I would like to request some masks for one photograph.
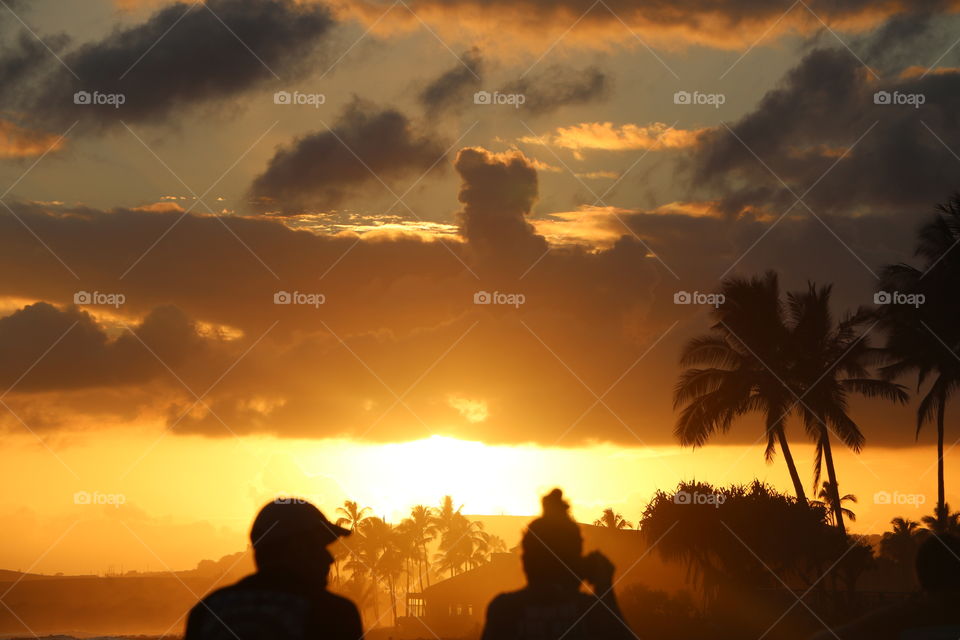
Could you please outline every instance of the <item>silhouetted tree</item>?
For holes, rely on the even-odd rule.
[[[640,524],[640,531],[664,559],[683,562],[687,567],[689,581],[700,583],[707,603],[711,602],[726,588],[743,590],[781,588],[784,584],[815,585],[826,571],[834,569],[849,546],[845,537],[826,522],[826,508],[778,492],[769,486],[755,480],[751,485],[720,488],[702,482],[680,483],[673,493],[658,491],[645,509]]]
[[[342,506],[336,509],[336,513],[341,515],[337,519],[335,523],[339,526],[345,526],[351,530],[355,530],[361,522],[369,516],[365,515],[372,510],[368,507],[359,507],[358,503],[354,501],[346,500]]]
[[[925,382],[930,384],[917,409],[917,438],[924,424],[935,421],[937,428],[938,495],[935,516],[944,521],[950,513],[945,506],[944,448],[945,414],[947,402],[960,385],[960,299],[957,292],[960,287],[960,252],[954,249],[960,240],[960,194],[956,194],[946,203],[938,205],[936,216],[919,230],[914,254],[924,260],[921,268],[902,263],[883,268],[880,287],[884,293],[923,296],[922,304],[901,304],[885,304],[879,309],[880,318],[887,332],[886,350],[891,362],[882,370],[891,379],[906,375],[916,375],[918,393]]]
[[[500,553],[508,551],[505,541],[500,537],[482,530],[480,530],[473,538],[473,550],[468,564],[471,568],[475,568],[490,561],[490,557],[492,553]]]
[[[426,585],[430,586],[430,566],[427,545],[434,540],[438,531],[438,521],[433,508],[422,505],[416,505],[411,509],[410,516],[401,523],[410,533],[420,552],[416,559],[418,568],[419,588],[422,593],[424,586],[424,574],[426,574]]]
[[[950,534],[960,536],[960,512],[950,512],[950,508],[948,503],[936,506],[933,515],[924,516],[920,519],[926,527],[932,532],[940,534]]]
[[[819,499],[810,503],[824,506],[828,511],[830,522],[836,527],[836,520],[834,514],[834,507],[833,503],[834,497],[837,493],[833,491],[828,482],[824,481],[818,495]],[[854,522],[856,521],[856,514],[851,510],[842,506],[844,502],[848,502],[857,503],[857,497],[852,494],[845,494],[839,498],[841,505],[841,510],[845,518]]]
[[[831,285],[818,287],[811,282],[805,292],[788,294],[787,304],[794,364],[790,377],[799,394],[798,406],[806,431],[816,445],[815,486],[819,485],[822,464],[826,464],[829,489],[834,493],[830,503],[837,528],[845,534],[845,528],[831,441],[831,434],[859,454],[865,439],[858,426],[848,414],[849,396],[854,393],[871,398],[881,398],[904,404],[909,399],[902,386],[885,379],[872,378],[868,367],[880,359],[881,350],[871,347],[867,336],[871,313],[863,307],[835,322],[830,307]]]
[[[771,461],[779,445],[799,500],[805,501],[805,492],[787,441],[784,424],[795,403],[795,396],[784,382],[788,366],[788,336],[777,274],[769,270],[762,276],[749,279],[731,278],[724,280],[720,289],[725,301],[712,313],[714,321],[710,334],[691,339],[684,347],[680,359],[681,366],[688,367],[681,375],[674,389],[674,408],[683,406],[674,432],[683,446],[703,446],[713,434],[728,432],[734,420],[754,412],[762,413],[764,419],[766,440],[765,459]]]
[[[914,561],[919,545],[927,534],[925,530],[921,528],[919,522],[900,517],[891,520],[892,530],[883,533],[879,546],[880,555],[893,562],[901,584],[913,583]]]
[[[465,566],[470,565],[478,541],[482,541],[483,528],[481,522],[471,521],[457,510],[445,524],[442,530],[438,553],[436,559],[439,571],[448,571],[453,576],[463,571]]]
[[[620,514],[615,512],[612,508],[606,508],[603,512],[600,518],[597,519],[592,523],[596,526],[612,529],[619,530],[627,528],[633,528],[633,525]]]

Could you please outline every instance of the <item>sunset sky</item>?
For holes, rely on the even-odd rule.
[[[833,282],[836,314],[872,303],[882,265],[911,260],[916,228],[960,186],[960,2],[616,0],[210,0],[190,4],[160,0],[0,0],[0,473],[0,521],[6,530],[0,568],[53,572],[183,568],[242,549],[255,509],[277,494],[303,494],[328,511],[353,498],[395,522],[415,503],[435,504],[448,492],[471,514],[534,514],[543,491],[562,485],[580,521],[591,521],[608,505],[635,522],[654,491],[693,478],[719,484],[761,479],[791,490],[781,457],[765,464],[762,424],[749,418],[697,451],[678,447],[671,398],[682,343],[708,329],[710,305],[674,303],[679,292],[710,293],[725,276],[778,271],[785,290]],[[850,411],[867,437],[863,454],[836,453],[841,492],[859,496],[853,532],[880,532],[895,515],[926,516],[936,501],[934,429],[915,435],[914,407],[857,400]],[[811,487],[814,450],[792,417],[787,428],[804,481]],[[956,465],[956,417],[947,409],[947,476]],[[955,482],[947,481],[947,501],[960,505]],[[877,504],[877,492],[895,496],[902,504]]]

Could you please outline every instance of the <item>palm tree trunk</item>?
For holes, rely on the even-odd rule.
[[[379,592],[378,578],[375,572],[371,571],[372,590],[374,617],[378,626],[380,621]]]
[[[826,427],[822,427],[821,436],[825,462],[827,467],[828,477],[833,494],[831,502],[837,528],[845,537],[846,533],[843,517],[838,484],[836,474],[832,453],[832,449],[828,432]]]
[[[419,584],[419,590],[422,595],[424,588],[424,581],[423,562],[424,562],[422,558],[418,558],[417,561],[418,572]]]
[[[389,584],[391,602],[392,616],[392,626],[396,629],[397,621],[397,609],[396,586],[394,577],[391,573],[388,580]]]
[[[783,457],[787,465],[797,498],[800,503],[806,504],[805,492],[796,465],[789,447],[782,423],[777,426],[777,435]]]
[[[427,587],[430,587],[430,568],[429,559],[428,559],[426,542],[423,542],[422,545],[423,554],[425,569],[425,573],[427,580]],[[421,583],[421,591],[423,590]]]
[[[941,398],[939,403],[937,417],[937,440],[938,462],[938,491],[937,514],[938,520],[942,531],[946,531],[947,510],[945,506],[945,489],[944,466],[943,458],[944,456],[944,423],[946,398]]]

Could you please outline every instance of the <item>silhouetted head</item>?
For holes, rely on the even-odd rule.
[[[259,571],[281,572],[295,574],[313,580],[326,580],[329,569],[333,562],[333,557],[326,547],[340,538],[349,535],[350,531],[332,523],[313,505],[301,499],[277,499],[264,506],[254,521],[250,535],[254,551],[255,562]]]
[[[920,546],[916,559],[916,570],[918,579],[923,590],[930,592],[960,592],[960,539],[950,534],[931,534]]]
[[[530,585],[554,584],[562,587],[579,588],[581,580],[579,576],[583,544],[579,528],[568,514],[569,505],[563,500],[561,489],[555,489],[542,499],[543,515],[530,523],[522,539],[522,559],[524,571]]]

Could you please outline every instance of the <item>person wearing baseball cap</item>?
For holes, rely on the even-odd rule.
[[[363,636],[361,618],[354,603],[327,590],[327,578],[334,559],[327,546],[352,532],[329,521],[321,511],[307,501],[293,498],[281,498],[270,502],[261,509],[252,526],[250,535],[257,571],[234,584],[211,593],[194,606],[189,615],[184,640],[284,640],[305,639],[358,640]]]

